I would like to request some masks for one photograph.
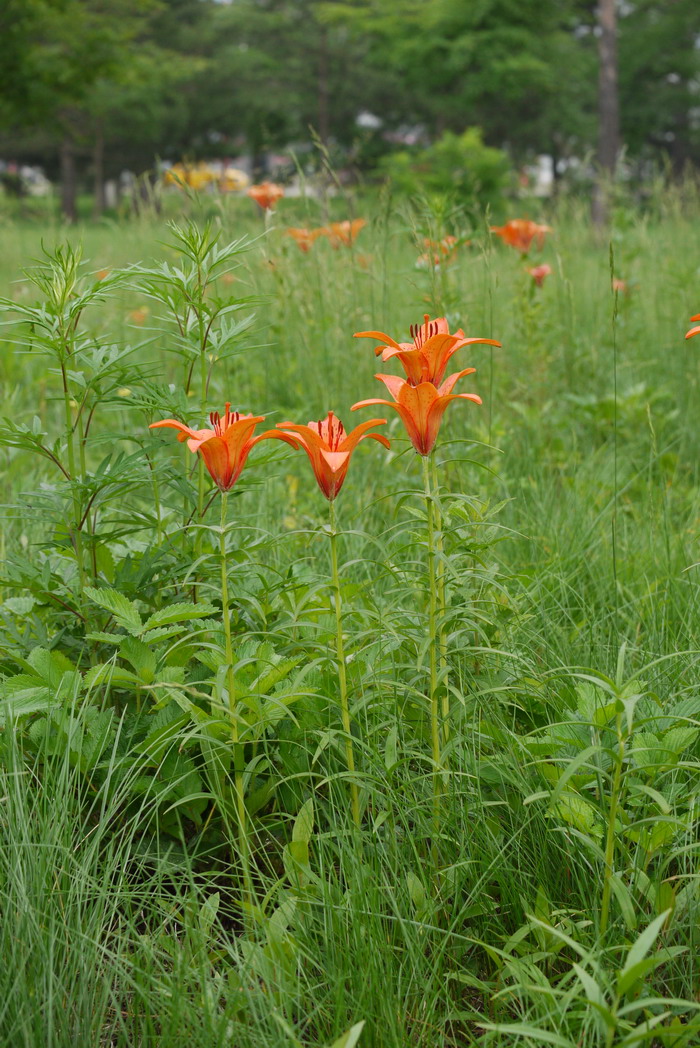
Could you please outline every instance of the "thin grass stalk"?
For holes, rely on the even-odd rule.
[[[438,657],[437,610],[438,593],[436,567],[434,502],[431,487],[431,468],[428,456],[422,456],[424,491],[427,519],[428,618],[429,674],[430,683],[429,689],[432,759],[433,763],[433,823],[434,845],[440,830],[441,814],[441,755],[440,732],[440,713],[438,691]]]
[[[608,816],[604,862],[604,879],[601,903],[600,930],[601,937],[605,935],[608,926],[615,852],[615,826],[621,789],[622,770],[625,753],[625,742],[622,730],[622,711],[616,715],[616,731],[618,742]]]
[[[228,695],[231,738],[233,753],[235,792],[238,823],[238,839],[244,877],[246,892],[250,890],[250,874],[249,847],[244,788],[244,759],[243,748],[239,739],[235,691],[235,679],[229,605],[228,580],[228,563],[226,541],[227,511],[227,492],[221,492],[221,513],[219,534],[220,542],[221,594],[223,624],[225,640],[226,674]]]
[[[336,623],[336,655],[342,722],[343,726],[346,764],[349,775],[349,786],[351,801],[352,816],[355,827],[359,830],[361,825],[359,793],[355,777],[355,764],[347,688],[347,677],[344,650],[341,593],[337,548],[337,527],[334,500],[330,499],[329,506],[330,541],[332,572],[332,582]]]

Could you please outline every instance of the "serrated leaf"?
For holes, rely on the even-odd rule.
[[[118,624],[129,632],[136,634],[140,633],[142,628],[141,617],[135,604],[117,590],[105,588],[99,590],[92,587],[86,587],[85,592],[89,599],[110,613]]]
[[[88,689],[99,687],[106,684],[113,686],[137,687],[142,685],[140,678],[132,672],[120,666],[115,666],[113,662],[108,662],[91,667],[86,673],[84,679],[84,686]]]
[[[36,605],[36,600],[32,597],[16,597],[7,599],[2,602],[2,608],[18,616],[23,617],[29,614]]]
[[[143,626],[143,633],[171,624],[187,622],[193,619],[200,619],[214,614],[216,610],[213,605],[205,602],[195,603],[178,603],[158,610],[149,617]]]
[[[175,737],[179,734],[182,728],[189,723],[189,716],[180,710],[176,703],[171,703],[168,707],[158,712],[153,718],[153,723],[151,729],[145,739],[138,745],[137,750],[147,756],[151,763],[160,763]]]
[[[157,662],[155,654],[145,643],[132,636],[127,636],[122,639],[120,646],[120,653],[132,666],[144,683],[148,684],[152,683],[155,677]]]

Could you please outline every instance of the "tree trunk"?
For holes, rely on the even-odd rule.
[[[61,211],[64,218],[67,222],[74,223],[77,219],[76,199],[77,195],[77,177],[75,159],[74,144],[71,138],[67,134],[62,140],[60,151],[61,197]]]
[[[93,150],[94,190],[93,217],[98,220],[105,208],[104,156],[104,137],[102,125],[99,123],[96,129]]]
[[[619,150],[619,103],[618,98],[616,0],[599,0],[598,15],[599,39],[599,129],[597,158],[598,170],[592,205],[592,215],[595,225],[602,225],[607,221],[609,208],[609,188],[615,173]]]

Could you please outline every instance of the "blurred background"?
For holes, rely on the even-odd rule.
[[[166,192],[177,194],[185,184],[202,191],[240,193],[252,182],[268,178],[283,182],[288,195],[326,185],[369,187],[389,182],[396,193],[443,192],[497,212],[513,196],[555,197],[564,193],[589,194],[595,221],[606,218],[606,187],[616,183],[642,199],[655,179],[688,178],[700,161],[700,3],[696,0],[437,0],[0,0],[0,206],[30,216],[61,213],[67,220],[135,210]]]

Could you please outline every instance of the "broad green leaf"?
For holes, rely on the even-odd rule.
[[[352,1027],[338,1039],[334,1042],[331,1048],[355,1048],[358,1042],[365,1024],[364,1020],[356,1024]]]
[[[309,797],[302,806],[295,820],[292,833],[292,842],[302,842],[308,845],[312,837],[314,824],[314,806],[313,797]]]
[[[117,624],[133,634],[138,634],[142,628],[141,617],[134,602],[130,601],[122,594],[116,590],[107,588],[101,589],[96,589],[92,587],[86,587],[85,592],[89,599],[110,613]]]
[[[635,973],[639,970],[638,967],[644,959],[654,944],[671,910],[666,910],[652,921],[649,925],[637,938],[629,950],[623,967],[618,974],[618,993],[622,996],[639,976]]]

